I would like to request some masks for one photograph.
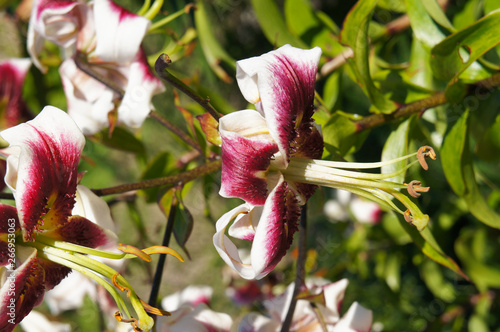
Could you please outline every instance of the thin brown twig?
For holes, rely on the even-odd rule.
[[[444,92],[437,92],[432,96],[403,105],[398,108],[393,112],[389,114],[375,114],[367,116],[355,122],[357,132],[361,132],[384,124],[388,122],[407,117],[413,114],[421,113],[422,114],[425,110],[448,103]],[[496,88],[500,86],[500,73],[497,73],[486,79],[477,82],[468,86],[467,91],[467,96],[477,93],[477,88],[481,88],[489,90]]]
[[[160,186],[184,184],[200,177],[214,172],[220,169],[222,162],[221,160],[215,160],[200,166],[194,169],[170,176],[146,180],[134,183],[125,184],[106,188],[91,190],[98,196],[102,196],[127,192],[135,190],[151,188]]]
[[[171,60],[167,54],[161,54],[158,58],[155,64],[155,69],[157,73],[161,78],[169,83],[173,86],[181,91],[192,99],[200,105],[218,121],[220,117],[217,111],[213,107],[210,103],[210,100],[207,98],[203,98],[181,81],[170,73],[167,69],[171,63]]]

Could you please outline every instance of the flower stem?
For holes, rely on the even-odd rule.
[[[169,83],[173,86],[178,89],[184,93],[192,99],[199,104],[208,112],[218,121],[220,117],[217,111],[213,107],[210,103],[208,98],[203,98],[200,96],[193,90],[177,78],[168,72],[167,68],[171,64],[171,60],[168,55],[163,53],[158,58],[155,64],[155,70],[159,76],[161,78]]]
[[[298,256],[296,266],[296,270],[295,283],[292,298],[288,310],[287,314],[281,328],[281,332],[288,332],[292,324],[294,314],[297,302],[297,297],[302,289],[305,285],[305,265],[307,254],[307,204],[301,207],[301,216],[299,224],[299,233]]]
[[[222,162],[221,160],[214,160],[191,170],[182,173],[164,177],[141,181],[139,182],[126,184],[105,188],[92,190],[96,195],[101,196],[122,193],[135,190],[144,189],[167,185],[171,185],[184,184],[203,176],[214,172],[220,169]]]

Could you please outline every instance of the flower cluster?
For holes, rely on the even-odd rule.
[[[147,18],[132,13],[117,5],[110,0],[98,0],[88,3],[77,1],[35,0],[33,7],[28,32],[28,50],[36,66],[45,73],[47,66],[40,59],[46,39],[61,48],[64,60],[60,66],[59,70],[67,100],[69,114],[86,135],[93,134],[108,126],[114,126],[116,120],[131,127],[140,127],[152,108],[151,97],[165,90],[163,84],[152,74],[141,46],[142,41],[151,24]]]

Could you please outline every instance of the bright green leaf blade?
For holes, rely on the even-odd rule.
[[[439,4],[436,0],[421,0],[421,2],[429,14],[438,24],[452,32],[455,30],[455,29],[452,24],[449,20]]]
[[[441,159],[445,175],[450,185],[457,195],[463,197],[467,204],[470,212],[477,218],[488,226],[500,229],[500,217],[488,204],[484,198],[476,182],[474,171],[469,149],[468,121],[467,120],[469,111],[466,111],[452,128],[445,138],[441,151]]]
[[[418,0],[406,0],[408,14],[413,31],[417,39],[430,49],[437,44],[445,38],[445,36],[434,22],[428,12],[422,1]]]
[[[453,34],[442,41],[433,48],[431,52],[432,56],[431,63],[435,76],[440,79],[455,81],[462,72],[488,51],[500,43],[500,33],[498,33],[498,23],[500,19],[500,10],[491,13],[468,27]]]
[[[448,133],[443,143],[440,153],[440,158],[446,178],[455,193],[459,196],[463,196],[465,193],[465,183],[463,179],[462,167],[462,163],[464,151],[464,146],[466,145],[467,133],[467,122],[468,112],[467,110]]]
[[[457,273],[466,279],[468,279],[467,275],[462,271],[455,261],[444,253],[437,243],[431,232],[429,227],[426,227],[423,231],[419,232],[415,227],[409,224],[401,218],[398,218],[398,220],[403,227],[413,240],[414,243],[421,249],[422,253],[434,261],[448,268]]]
[[[306,44],[292,34],[287,28],[283,16],[274,0],[252,0],[251,2],[256,16],[259,22],[264,34],[270,43],[278,47],[288,44],[301,48],[309,48]]]
[[[287,26],[289,31],[293,33],[295,36],[300,37],[320,25],[320,23],[315,16],[310,4],[309,0],[285,0],[284,11]]]
[[[220,44],[214,34],[211,28],[215,25],[210,20],[203,1],[197,1],[197,9],[194,16],[200,43],[206,58],[210,66],[217,76],[226,82],[230,82],[233,80],[220,65],[221,60],[233,69],[236,70],[235,60],[228,54]]]
[[[408,154],[408,134],[409,132],[411,119],[408,119],[400,124],[396,130],[392,131],[387,140],[384,146],[382,153],[382,161],[387,161],[401,157]],[[396,172],[403,168],[407,165],[407,160],[402,160],[402,161],[383,166],[380,172],[384,174]],[[405,177],[405,173],[400,174],[400,175],[387,179],[387,181],[391,181],[399,183],[403,182]]]
[[[379,89],[375,86],[370,73],[369,61],[370,49],[370,41],[368,37],[369,26],[371,19],[372,12],[377,2],[376,0],[360,0],[350,11],[344,22],[344,26],[341,32],[341,39],[342,43],[352,48],[354,55],[353,59],[349,59],[348,62],[352,67],[358,83],[363,89],[370,99],[373,105],[378,112],[386,113],[390,113],[396,109],[397,105],[383,95]]]
[[[356,124],[353,122],[354,118],[352,115],[340,111],[336,111],[322,129],[326,152],[329,154],[329,158],[339,159],[348,153],[352,147],[361,144],[367,136],[368,131],[358,134],[356,130]]]

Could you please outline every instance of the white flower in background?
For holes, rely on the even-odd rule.
[[[175,293],[171,295],[164,297],[161,302],[162,308],[167,311],[173,311],[179,308],[183,305],[188,304],[194,307],[201,303],[207,304],[208,306],[213,293],[213,289],[209,286],[199,286],[191,285],[180,291]]]
[[[366,200],[344,190],[336,190],[336,198],[328,200],[325,204],[323,210],[326,217],[332,222],[346,222],[352,218],[356,221],[367,224],[375,224],[379,223],[383,211],[381,209],[379,205],[371,201]]]
[[[322,291],[324,298],[324,302],[313,305],[307,300],[298,300],[290,329],[290,331],[297,331],[320,332],[324,331],[322,325],[330,332],[368,332],[371,330],[372,318],[372,312],[355,302],[350,307],[346,313],[341,317],[339,312],[348,282],[347,278],[339,281],[320,286],[312,285],[308,285],[309,292],[313,295],[319,295]],[[269,317],[255,313],[251,313],[244,317],[239,326],[238,332],[274,332],[280,331],[281,326],[286,317],[293,292],[294,286],[293,283],[287,287],[284,293],[271,300],[264,301],[264,306],[267,310]]]
[[[148,19],[130,12],[108,0],[97,0],[87,3],[76,1],[38,0],[33,3],[33,9],[28,30],[28,50],[35,64],[43,73],[48,70],[39,60],[39,56],[43,50],[45,40],[49,40],[59,46],[63,51],[64,60],[59,69],[68,104],[68,112],[86,136],[91,135],[113,123],[108,116],[110,112],[117,111],[118,122],[131,127],[140,127],[153,107],[151,103],[152,96],[165,90],[160,80],[152,74],[141,46],[142,41],[151,23]],[[90,71],[112,83],[113,87],[105,85],[77,66],[78,61],[85,62]]]
[[[31,332],[70,332],[71,328],[70,324],[51,321],[47,319],[44,315],[36,311],[31,311],[23,320],[20,324],[24,331]]]

